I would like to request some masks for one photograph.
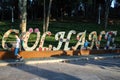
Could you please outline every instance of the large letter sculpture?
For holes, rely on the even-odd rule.
[[[97,33],[98,32],[94,31],[90,33],[89,36],[89,40],[92,41],[91,44],[90,49],[92,49],[94,45],[95,45],[98,50],[98,44],[99,46],[98,40]]]
[[[40,39],[40,33],[38,28],[35,29],[34,32],[37,33],[37,38],[35,44],[31,47],[28,46],[28,40],[30,36],[30,35],[33,31],[33,29],[31,27],[28,32],[27,31],[25,35],[23,35],[23,39],[22,37],[24,43],[23,46],[23,48],[27,51],[33,51],[37,46]]]
[[[49,47],[43,47],[43,46],[45,39],[46,35],[49,35],[50,37],[51,33],[52,32],[48,31],[46,32],[42,35],[40,43],[39,48],[36,49],[37,51],[41,51],[52,50],[52,45],[49,45]]]
[[[81,44],[81,48],[83,46],[85,42],[86,32],[86,31],[82,32],[81,32],[77,34],[77,40],[78,40],[77,44],[73,47],[71,48],[74,50],[76,50]]]
[[[65,33],[66,32],[58,32],[57,34],[56,32],[55,39],[59,41],[59,42],[57,47],[53,47],[53,50],[59,50],[61,48],[62,44],[64,41],[63,42],[64,38],[63,40]],[[60,35],[60,39],[59,37]]]
[[[19,32],[20,31],[15,29],[11,29],[7,31],[4,35],[2,39],[2,45],[3,49],[11,50],[9,49],[12,49],[8,47],[6,43],[6,41],[9,35],[13,32],[18,34]]]
[[[57,47],[53,47],[53,50],[59,50],[61,47],[63,42],[65,42],[64,50],[69,50],[71,48],[68,47],[69,45],[70,40],[71,36],[71,35],[77,33],[73,30],[69,31],[69,32],[66,39],[64,38],[65,34],[65,32],[60,32],[56,33],[55,38],[55,39],[59,41],[58,46]],[[59,37],[60,35],[60,39]]]
[[[116,44],[114,43],[115,39],[116,34],[117,36],[117,31],[110,31],[106,33],[105,38],[107,41],[107,43],[104,49],[112,49],[116,48]]]
[[[70,31],[69,32],[67,36],[67,40],[66,38],[65,43],[64,50],[70,50],[69,46],[68,48],[70,40],[72,34],[76,34],[76,31],[72,30]]]
[[[77,31],[73,30],[69,31],[69,32],[66,38],[65,37],[65,32],[63,31],[56,33],[55,38],[56,41],[58,41],[58,43],[57,47],[53,47],[52,45],[49,45],[49,47],[43,47],[45,40],[45,39],[47,35],[49,36],[52,34],[50,33],[52,32],[48,31],[44,33],[43,34],[41,38],[40,37],[40,32],[38,28],[34,29],[35,30],[33,31],[32,27],[31,29],[30,27],[29,31],[26,32],[21,34],[21,36],[19,36],[22,42],[22,49],[23,47],[25,51],[31,51],[35,50],[40,51],[55,50],[60,50],[62,46],[63,43],[65,43],[64,47],[62,48],[65,50],[70,50],[72,48],[73,50],[77,50],[80,46],[80,49],[93,49],[94,46],[98,49],[96,50],[100,49],[101,45],[100,47],[100,42],[103,42],[101,41],[103,37],[103,34],[106,40],[106,44],[103,46],[101,46],[105,48],[103,49],[114,49],[116,48],[115,39],[116,34],[117,36],[117,31],[109,31],[106,33],[105,31],[101,31],[99,35],[97,37],[97,32],[95,31],[91,32],[88,37],[90,39],[86,40],[85,37],[86,39],[86,31],[78,33],[77,35],[77,39],[78,41],[75,46],[71,47],[69,47],[70,40],[72,35],[77,33],[75,32]],[[19,31],[20,30],[13,29],[11,29],[7,31],[4,35],[2,39],[2,45],[3,49],[11,50],[11,48],[15,45],[10,46],[8,45],[6,41],[7,41],[8,36],[12,33],[17,33],[18,35]],[[34,32],[37,34],[37,35],[35,43],[31,46],[33,47],[29,47],[28,45],[28,41],[30,37],[30,35]],[[38,44],[40,40],[40,42],[39,46]],[[37,47],[38,45],[39,47]]]

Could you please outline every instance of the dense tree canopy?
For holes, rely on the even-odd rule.
[[[70,16],[68,17],[74,16],[78,16],[78,18],[81,18],[81,16],[87,18],[89,18],[96,19],[98,15],[98,8],[100,3],[102,5],[101,16],[103,17],[105,14],[105,3],[106,5],[105,1],[107,0],[53,0],[51,10],[51,18],[58,19],[58,20],[64,17],[65,16]],[[7,20],[11,19],[11,7],[15,8],[14,9],[14,14],[15,14],[14,18],[17,19],[18,19],[20,14],[19,15],[18,0],[0,0],[0,19],[4,19],[2,20],[9,19]],[[44,3],[42,2],[45,0],[27,0],[27,16],[28,20],[41,19],[43,19],[43,7]],[[112,9],[111,7],[110,10],[110,17],[112,14],[112,17],[119,16],[120,18],[120,5],[119,0],[116,0],[118,4],[116,8]],[[49,0],[46,0],[46,4],[45,5],[46,7],[46,11],[48,11]],[[111,1],[113,0],[109,0]]]

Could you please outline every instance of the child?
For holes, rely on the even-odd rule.
[[[19,55],[20,47],[20,40],[17,33],[16,35],[15,33],[16,41],[16,42],[14,54],[16,56],[17,60],[15,61],[23,61],[23,60],[22,56]]]
[[[84,44],[84,47],[87,51],[89,43],[87,40],[86,40]]]

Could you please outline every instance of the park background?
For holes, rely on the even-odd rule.
[[[120,33],[119,35],[120,29],[120,1],[118,0],[0,0],[0,50],[4,50],[3,49],[1,45],[2,38],[5,32],[10,29],[17,29],[21,31],[22,32],[20,33],[25,32],[30,28],[39,28],[40,32],[42,33],[46,31],[48,31],[52,32],[52,36],[50,37],[46,37],[46,41],[44,45],[45,46],[47,46],[52,43],[52,45],[57,45],[54,38],[55,34],[60,31],[65,31],[67,35],[67,33],[71,30],[75,30],[78,34],[78,32],[84,32],[85,30],[87,31],[87,35],[91,33],[89,32],[96,31],[97,31],[98,35],[101,31],[105,30],[106,31],[116,31],[118,32],[116,37],[115,39],[115,43],[117,43],[117,48],[119,48],[120,46]],[[32,45],[33,45],[36,40],[36,35],[34,34],[32,34],[28,42],[30,47]],[[7,40],[8,43],[11,43],[15,41],[15,37],[11,34]],[[70,45],[75,45],[77,41],[76,40],[76,36],[72,36],[70,43]],[[102,43],[105,44],[105,42],[103,39]]]

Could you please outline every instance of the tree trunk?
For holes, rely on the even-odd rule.
[[[20,13],[20,17],[21,21],[20,26],[22,33],[25,32],[26,32],[26,28],[27,18],[26,5],[27,7],[27,0],[19,0],[19,5]]]
[[[108,20],[109,12],[110,4],[110,0],[106,0],[106,4],[105,11],[105,30],[107,28],[108,24]]]
[[[101,4],[99,4],[98,11],[98,24],[101,24]]]
[[[50,0],[48,10],[47,16],[46,27],[46,31],[48,31],[49,21],[51,8],[52,2],[52,0]]]
[[[44,1],[44,11],[43,15],[44,13],[43,25],[43,32],[45,32],[46,24],[46,8],[45,4],[46,6],[45,2],[46,4],[45,0]]]

